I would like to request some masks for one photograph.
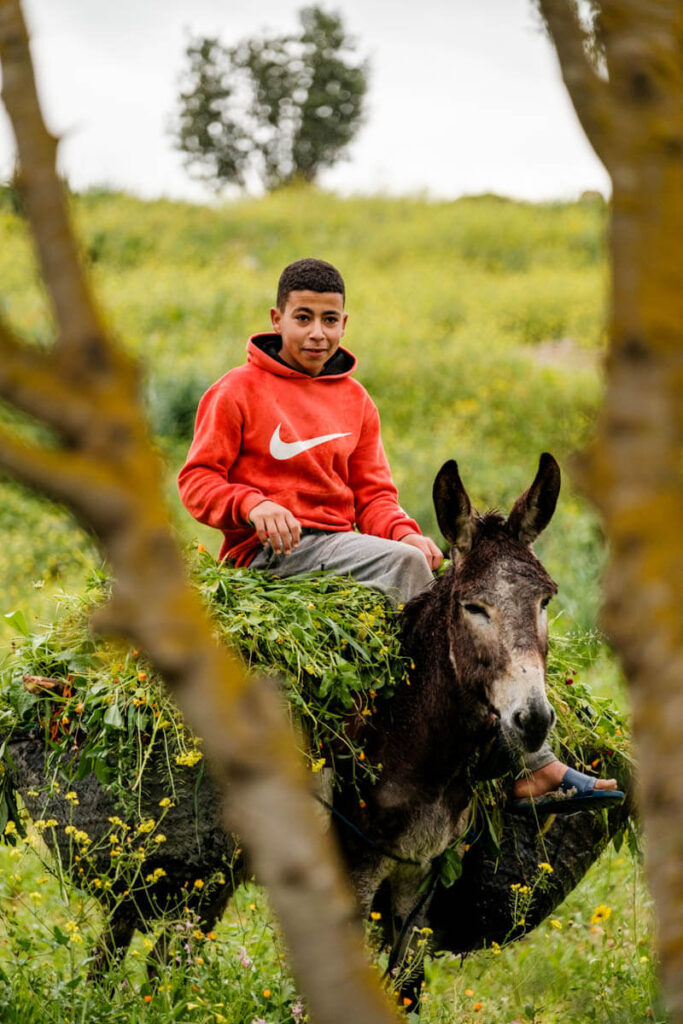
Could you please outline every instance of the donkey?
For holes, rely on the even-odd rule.
[[[543,454],[533,484],[514,504],[507,520],[495,513],[474,515],[454,460],[441,468],[434,485],[434,500],[439,525],[451,548],[452,565],[433,586],[407,604],[402,615],[402,648],[412,662],[410,677],[363,727],[366,757],[381,769],[377,784],[363,786],[359,797],[353,786],[342,784],[334,802],[339,838],[363,914],[381,908],[385,939],[392,945],[405,923],[421,925],[414,909],[419,905],[424,924],[427,901],[419,896],[433,860],[464,834],[472,794],[467,772],[473,756],[499,732],[515,758],[539,749],[556,717],[545,693],[545,670],[548,644],[546,606],[558,589],[530,548],[553,515],[560,486],[560,470],[552,455]]]
[[[561,473],[553,457],[544,453],[534,483],[515,503],[507,520],[496,514],[474,515],[454,460],[443,465],[433,486],[438,525],[451,546],[452,566],[430,588],[407,604],[401,617],[403,650],[413,662],[409,680],[362,725],[365,755],[379,770],[377,784],[361,783],[360,804],[357,785],[344,777],[333,799],[333,819],[364,917],[380,906],[387,941],[407,923],[420,925],[429,906],[417,897],[434,859],[463,834],[471,796],[467,770],[473,756],[499,732],[511,750],[521,755],[539,748],[555,719],[545,694],[547,635],[545,607],[557,588],[531,550],[531,544],[551,519],[559,491]],[[222,869],[231,879],[197,909],[203,931],[209,931],[224,910],[233,888],[248,873],[235,837],[227,836],[221,825],[219,796],[206,778],[170,809],[164,827],[169,839],[147,870],[162,866],[165,877],[154,887],[154,901],[126,899],[112,891],[111,920],[93,957],[92,975],[98,977],[107,964],[123,957],[137,927],[147,928],[160,906],[172,911],[194,879]],[[21,770],[19,789],[32,816],[70,819],[96,836],[98,820],[116,811],[94,776],[73,782],[81,801],[75,809],[57,795],[45,806],[30,794],[43,780],[45,751],[39,738],[16,743],[12,753]],[[154,954],[161,962],[168,956],[167,937],[163,935]],[[166,790],[150,788],[152,808]],[[413,998],[417,981],[404,990]],[[336,761],[341,774],[348,761]],[[68,861],[68,844],[59,853]],[[69,841],[57,829],[58,842]]]

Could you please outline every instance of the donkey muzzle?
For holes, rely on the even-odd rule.
[[[518,741],[525,750],[530,753],[540,749],[555,721],[556,716],[554,710],[547,700],[539,696],[534,696],[527,702],[525,706],[514,711],[511,717],[512,725],[517,737]]]

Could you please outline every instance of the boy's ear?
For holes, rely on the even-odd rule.
[[[342,318],[342,337],[345,331],[348,318],[348,313],[344,311]]]
[[[281,333],[281,321],[282,313],[278,307],[271,307],[270,312],[271,322],[275,333]]]

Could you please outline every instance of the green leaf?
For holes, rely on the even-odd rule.
[[[10,625],[24,636],[28,638],[30,635],[30,630],[28,626],[26,618],[22,610],[18,609],[12,612],[6,613],[3,616]]]
[[[122,729],[124,726],[124,721],[117,704],[112,704],[105,713],[103,720],[105,724],[117,729]]]

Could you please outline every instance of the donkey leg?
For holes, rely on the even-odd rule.
[[[97,982],[101,981],[108,970],[122,961],[127,951],[136,929],[136,924],[129,912],[114,913],[110,921],[105,927],[97,944],[92,951],[92,958],[87,979]]]

